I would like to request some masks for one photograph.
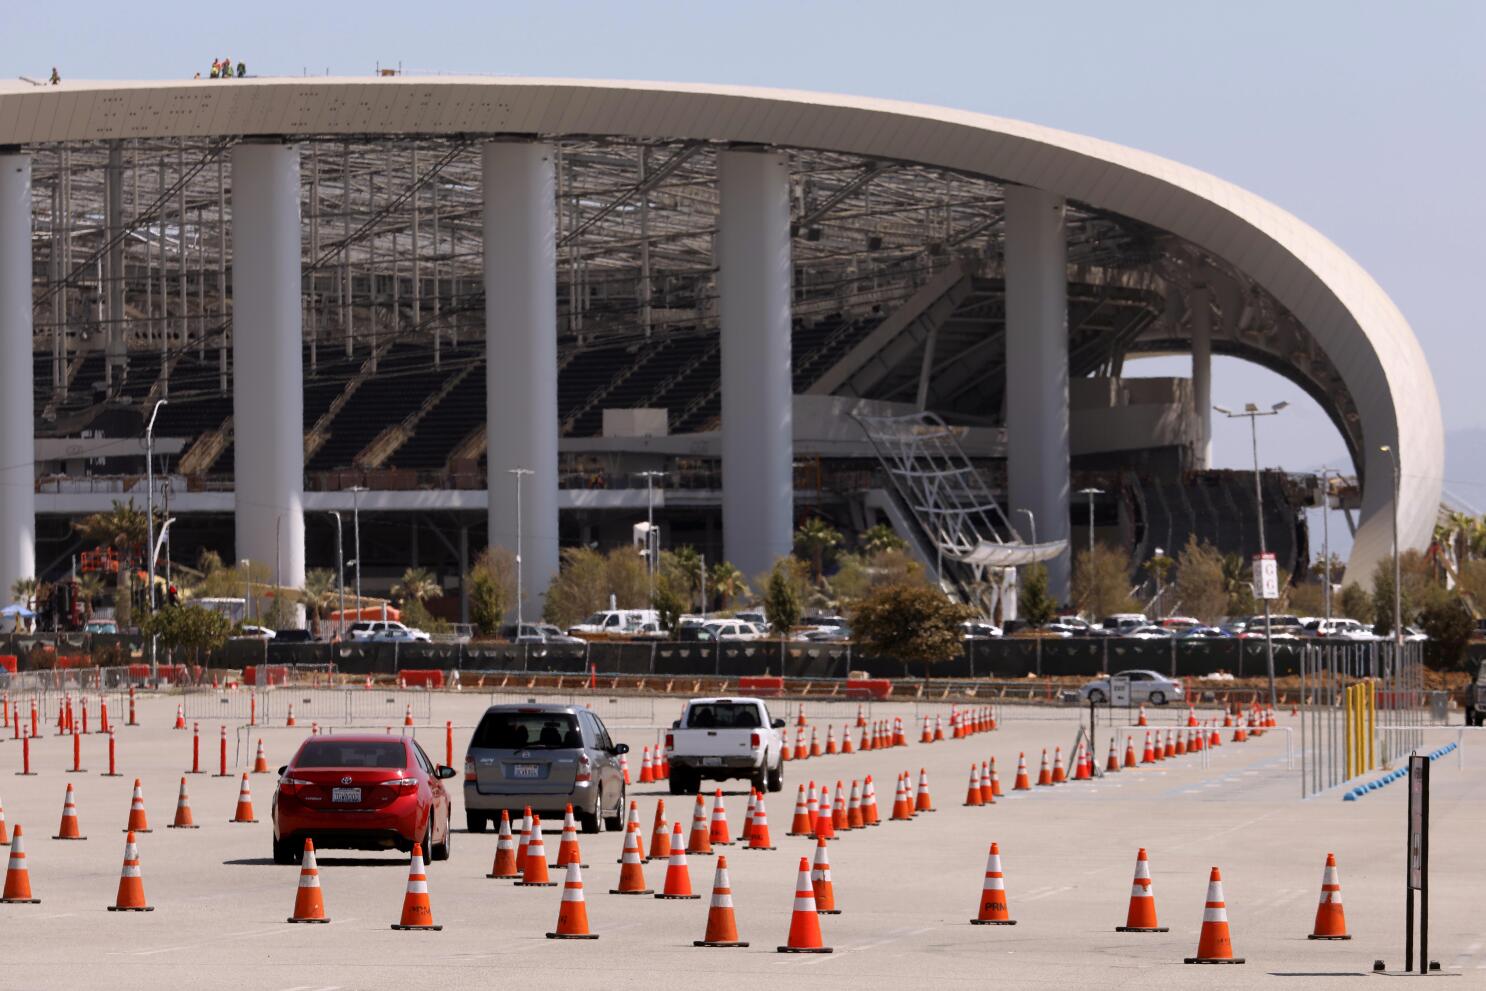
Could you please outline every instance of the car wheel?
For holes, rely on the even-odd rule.
[[[767,789],[771,792],[780,792],[783,788],[783,775],[782,760],[777,765],[768,772],[767,781]]]
[[[467,831],[473,833],[480,833],[485,831],[488,819],[484,814],[466,810],[466,819]]]
[[[619,797],[615,806],[613,815],[604,817],[603,822],[605,828],[611,831],[619,831],[623,829],[626,806],[626,793],[621,786]]]
[[[1164,692],[1158,691],[1152,691],[1149,696],[1149,701],[1152,705],[1161,706],[1165,705],[1167,700]]]
[[[443,843],[431,845],[431,859],[437,861],[446,861],[451,857],[452,839],[452,823],[449,816],[451,809],[446,811],[446,827]],[[432,828],[430,823],[430,840]]]
[[[303,847],[296,849],[292,842],[275,839],[272,842],[272,853],[275,864],[284,865],[298,864]]]
[[[1089,691],[1087,697],[1088,701],[1097,704],[1103,704],[1106,700],[1106,694],[1101,690],[1096,688]]]
[[[576,818],[581,830],[585,834],[595,834],[601,831],[602,825],[602,808],[603,796],[601,792],[596,796],[593,813],[588,813],[581,810],[576,811]]]
[[[425,831],[420,844],[423,854],[425,865],[429,863],[434,859],[433,854],[432,832],[433,816],[432,810],[430,809],[428,820]]]

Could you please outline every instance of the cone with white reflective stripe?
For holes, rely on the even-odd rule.
[[[683,900],[696,899],[700,897],[692,892],[687,859],[688,850],[680,842],[680,822],[675,827],[670,856],[668,862],[663,891],[654,896],[659,899],[672,899]]]
[[[1220,870],[1215,865],[1211,870],[1197,955],[1183,960],[1188,964],[1243,964],[1245,959],[1233,956]]]
[[[165,828],[174,829],[195,829],[200,827],[194,822],[187,792],[186,778],[182,776],[181,780],[176,811],[174,821]]]
[[[512,879],[520,876],[514,840],[512,834],[508,810],[502,809],[494,858],[491,871],[486,878],[499,879]]]
[[[1307,937],[1313,940],[1348,940],[1352,938],[1347,932],[1336,860],[1333,853],[1328,853],[1324,870],[1319,902],[1312,934]]]
[[[306,838],[301,860],[301,872],[299,877],[293,913],[286,921],[290,923],[329,923],[330,919],[325,914],[323,897],[312,839]],[[507,838],[509,841],[509,828],[507,823]]]
[[[789,933],[786,945],[777,947],[777,951],[783,953],[830,953],[833,949],[823,945],[814,893],[810,861],[802,856],[799,861],[795,895]]]
[[[540,886],[545,887],[556,886],[556,882],[550,880],[539,816],[532,815],[531,835],[527,844],[522,876],[520,880],[515,882],[516,886]]]
[[[880,825],[880,821],[875,794],[875,789],[872,776],[870,774],[864,777],[862,799],[862,813],[864,825],[868,827],[875,827]]]
[[[1013,791],[1027,791],[1031,790],[1031,784],[1024,751],[1019,756],[1013,787]],[[1044,765],[1045,763],[1045,751],[1044,753]]]
[[[817,914],[841,914],[836,907],[827,846],[825,839],[818,839],[811,872],[811,877],[816,905]]]
[[[526,858],[526,852],[531,838],[533,822],[533,815],[529,806],[525,806],[517,839],[515,858],[517,875],[519,876],[524,870]]]
[[[254,765],[251,773],[258,774],[270,773],[265,752],[263,740],[260,738],[257,743]]]
[[[764,793],[759,793],[756,801],[752,825],[749,834],[749,841],[746,849],[755,850],[774,850],[768,824]]]
[[[598,939],[598,934],[590,933],[580,865],[575,860],[567,865],[556,930],[545,934],[548,939]]]
[[[665,814],[664,799],[658,799],[653,823],[651,839],[648,855],[641,859],[648,860],[666,859],[669,857],[671,832]]]
[[[921,768],[919,775],[914,807],[914,813],[936,811],[930,793],[926,768]]]
[[[808,835],[811,831],[812,826],[806,803],[805,785],[798,785],[797,800],[790,827],[786,835],[793,836]]]
[[[240,789],[233,818],[229,821],[235,823],[254,823],[258,821],[255,816],[252,801],[248,773],[244,772],[241,777]]]
[[[564,823],[557,855],[555,862],[551,866],[555,869],[565,868],[569,863],[582,861],[580,846],[577,835],[577,827],[571,803],[567,803],[565,811]]]
[[[743,829],[739,838],[739,843],[746,847],[751,839],[753,824],[757,806],[758,792],[750,788],[744,819]]]
[[[621,868],[618,887],[610,890],[610,894],[635,895],[653,894],[653,890],[647,887],[644,876],[642,859],[640,855],[640,836],[637,826],[632,825],[626,829],[621,862]]]
[[[966,797],[962,805],[968,807],[980,807],[983,803],[979,769],[973,761],[970,766],[969,780]]]
[[[1117,932],[1169,932],[1168,927],[1162,927],[1158,924],[1147,852],[1145,848],[1140,848],[1138,852],[1130,901],[1125,925],[1116,927]]]
[[[685,852],[694,855],[713,855],[711,844],[711,830],[705,804],[705,799],[699,794],[696,798],[691,829],[685,848]]]
[[[38,904],[40,900],[32,896],[28,869],[24,847],[22,826],[18,824],[14,828],[3,892],[0,896],[0,903],[19,904]]]
[[[994,842],[990,845],[977,917],[971,920],[972,925],[1016,925],[1016,921],[1010,918],[1000,856],[999,845]]]
[[[411,853],[406,891],[399,923],[390,925],[393,930],[415,930],[438,931],[444,927],[433,923],[426,873],[421,844],[415,843]],[[543,868],[545,871],[545,857],[543,857]]]
[[[143,800],[141,781],[137,777],[134,782],[130,809],[125,832],[146,833],[153,832],[149,827]]]
[[[711,817],[709,832],[709,842],[714,845],[724,846],[732,844],[727,818],[725,802],[721,788],[716,788]]]
[[[0,807],[0,845],[8,845],[10,841],[5,817],[3,807]]]
[[[115,904],[108,907],[108,911],[129,911],[150,912],[154,909],[147,904],[143,887],[137,843],[135,835],[131,830],[127,836],[119,884]]]
[[[66,787],[64,799],[64,805],[59,826],[59,833],[53,836],[53,839],[66,840],[84,840],[88,837],[81,835],[75,802],[73,785],[69,783]]]
[[[738,939],[731,889],[726,857],[719,855],[714,878],[713,890],[704,938],[693,943],[697,947],[747,947],[749,943]]]

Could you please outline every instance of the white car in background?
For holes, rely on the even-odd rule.
[[[735,620],[715,620],[702,624],[698,639],[724,642],[753,641],[764,639],[767,634],[752,623]]]
[[[382,642],[431,642],[429,633],[409,627],[397,621],[356,621],[348,627],[349,638],[355,641]]]
[[[1378,639],[1369,627],[1355,620],[1347,618],[1335,618],[1328,620],[1322,618],[1309,617],[1301,619],[1307,636],[1320,639],[1350,641],[1374,641]]]
[[[1178,631],[1158,625],[1150,624],[1131,628],[1119,634],[1123,638],[1131,639],[1150,640],[1172,639]]]
[[[1131,703],[1136,704],[1148,702],[1154,705],[1164,705],[1171,702],[1181,702],[1184,698],[1184,688],[1182,683],[1152,670],[1144,669],[1133,669],[1118,672],[1114,675],[1129,678]],[[1079,688],[1079,702],[1101,704],[1109,701],[1112,696],[1109,677],[1093,679]]]

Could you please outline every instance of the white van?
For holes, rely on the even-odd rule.
[[[627,635],[640,632],[646,624],[658,624],[659,618],[657,611],[645,609],[633,609],[629,610],[607,610],[594,613],[589,616],[581,623],[570,628],[568,632],[573,635],[594,634]]]

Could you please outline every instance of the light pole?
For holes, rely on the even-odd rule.
[[[1323,612],[1329,628],[1329,623],[1332,618],[1332,582],[1329,543],[1329,521],[1330,501],[1329,476],[1331,469],[1322,465],[1321,472],[1323,507]]]
[[[151,553],[147,574],[149,585],[149,601],[151,613],[156,609],[154,550],[154,533],[153,520],[154,498],[153,473],[153,433],[157,415],[161,407],[167,404],[168,400],[159,398],[155,404],[146,427],[147,497],[147,548]]]
[[[345,630],[344,603],[345,595],[342,518],[339,511],[328,511],[335,519],[337,531],[337,584],[339,596],[338,618],[339,634],[340,639],[344,640]]]
[[[359,537],[359,493],[368,489],[358,485],[350,488],[353,495],[353,544],[355,575],[355,595],[359,621],[361,619],[362,601],[362,556],[360,552]],[[342,614],[342,625],[345,618]]]
[[[1401,624],[1401,568],[1399,544],[1398,507],[1400,492],[1400,474],[1398,460],[1391,445],[1383,445],[1378,450],[1389,455],[1393,477],[1392,524],[1393,559],[1393,629],[1395,649],[1395,664],[1397,663],[1403,642],[1403,634]]]
[[[508,469],[508,473],[515,477],[516,507],[516,552],[517,582],[517,614],[516,641],[520,641],[524,619],[523,603],[524,599],[524,577],[522,555],[523,522],[522,517],[522,481],[525,476],[535,474],[532,469],[519,467]]]
[[[1243,411],[1235,412],[1220,406],[1214,406],[1214,410],[1231,419],[1245,417],[1250,420],[1253,456],[1256,505],[1258,521],[1259,551],[1261,561],[1267,554],[1264,526],[1262,491],[1257,440],[1257,417],[1276,415],[1289,405],[1283,401],[1272,405],[1269,410],[1260,410],[1254,403],[1246,403]],[[1265,627],[1264,633],[1268,681],[1271,708],[1277,708],[1277,697],[1275,681],[1273,647],[1270,625],[1271,611],[1270,598],[1263,596]]]
[[[647,607],[654,608],[654,584],[659,543],[655,535],[653,520],[654,500],[654,479],[665,476],[665,472],[649,470],[637,474],[645,478],[647,486],[647,515],[646,548],[648,592]]]
[[[1105,491],[1092,487],[1079,490],[1079,494],[1088,496],[1088,546],[1091,559],[1093,554],[1095,541],[1094,526],[1094,496],[1103,495]]]

